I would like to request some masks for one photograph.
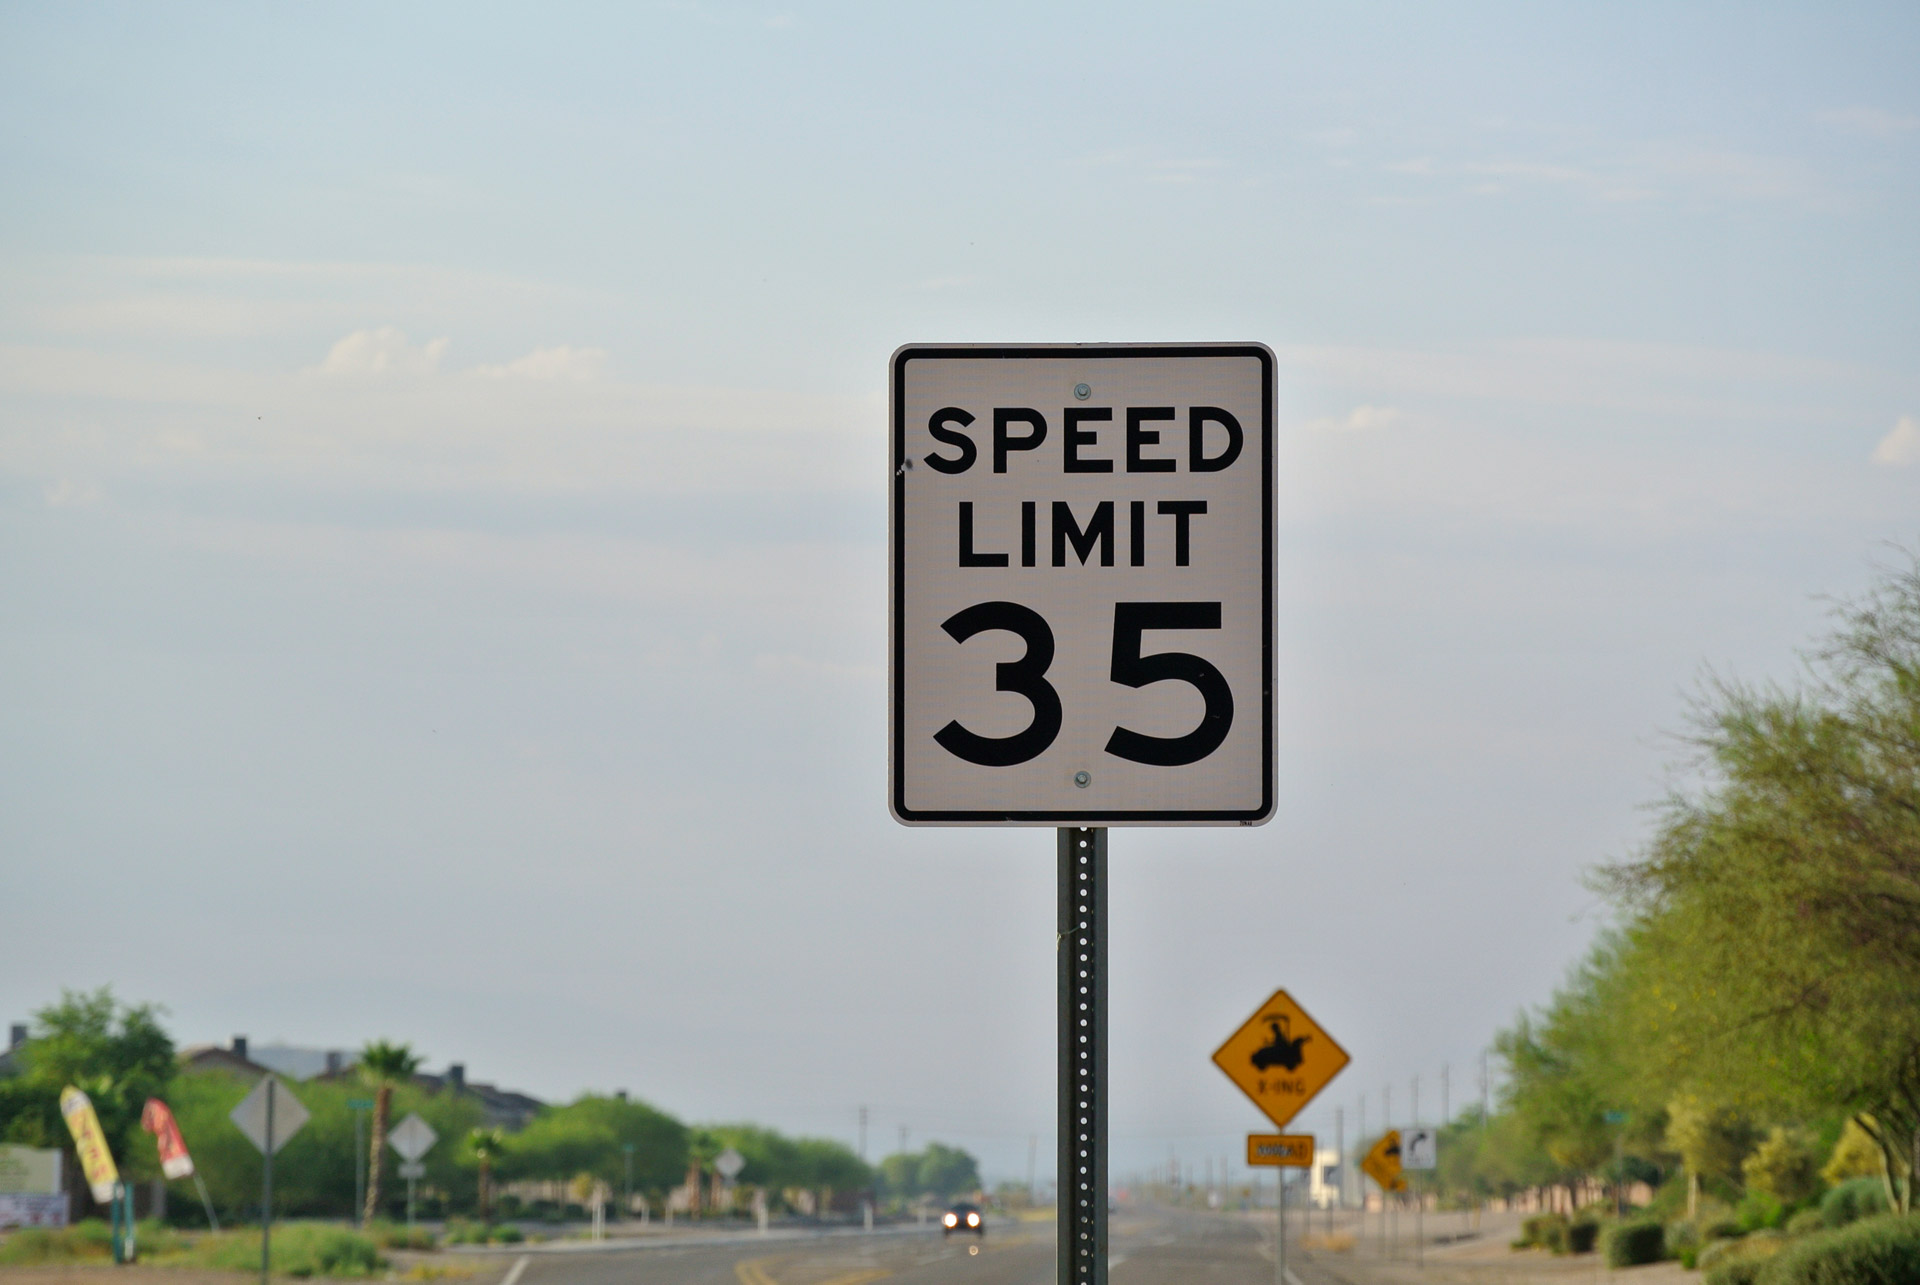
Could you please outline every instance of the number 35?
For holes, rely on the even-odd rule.
[[[1218,669],[1202,658],[1183,652],[1142,653],[1143,633],[1149,630],[1221,628],[1220,602],[1122,602],[1115,605],[1110,681],[1137,689],[1159,681],[1181,681],[1193,686],[1203,697],[1205,709],[1199,725],[1181,737],[1158,737],[1116,726],[1104,748],[1108,754],[1149,766],[1181,766],[1202,760],[1222,745],[1231,728],[1234,711],[1231,689]],[[1023,657],[996,665],[996,690],[1024,695],[1033,706],[1033,719],[1025,729],[1006,737],[982,737],[953,720],[935,734],[934,740],[956,757],[982,766],[1003,767],[1030,761],[1045,752],[1060,732],[1063,713],[1058,693],[1045,676],[1056,654],[1054,636],[1045,619],[1032,609],[1010,601],[978,603],[951,616],[941,627],[959,644],[980,633],[999,629],[1019,635],[1027,645]]]

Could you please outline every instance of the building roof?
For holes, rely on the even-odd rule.
[[[258,1079],[272,1072],[273,1068],[254,1061],[230,1047],[214,1044],[200,1044],[185,1047],[178,1052],[178,1059],[183,1068],[194,1071],[221,1071],[251,1079]]]

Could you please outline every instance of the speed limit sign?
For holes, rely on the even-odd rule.
[[[890,808],[903,824],[1261,824],[1273,812],[1274,358],[1262,344],[902,347],[891,360],[892,480],[890,523]]]

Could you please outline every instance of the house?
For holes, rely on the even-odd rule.
[[[248,1038],[243,1035],[235,1035],[228,1046],[213,1044],[190,1045],[178,1051],[178,1059],[182,1069],[189,1072],[220,1071],[254,1081],[272,1072],[273,1068],[249,1058]]]
[[[481,1108],[485,1125],[515,1132],[525,1127],[545,1104],[532,1096],[485,1083],[471,1082],[466,1077],[465,1063],[453,1063],[441,1074],[418,1072],[410,1080],[414,1086],[432,1093],[448,1092],[456,1096],[473,1098]],[[316,1079],[329,1080],[357,1077],[357,1068],[344,1065],[321,1073]]]

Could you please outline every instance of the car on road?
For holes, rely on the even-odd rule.
[[[984,1217],[978,1206],[964,1201],[951,1206],[942,1218],[943,1237],[947,1237],[956,1232],[971,1233],[984,1237],[985,1230]]]

